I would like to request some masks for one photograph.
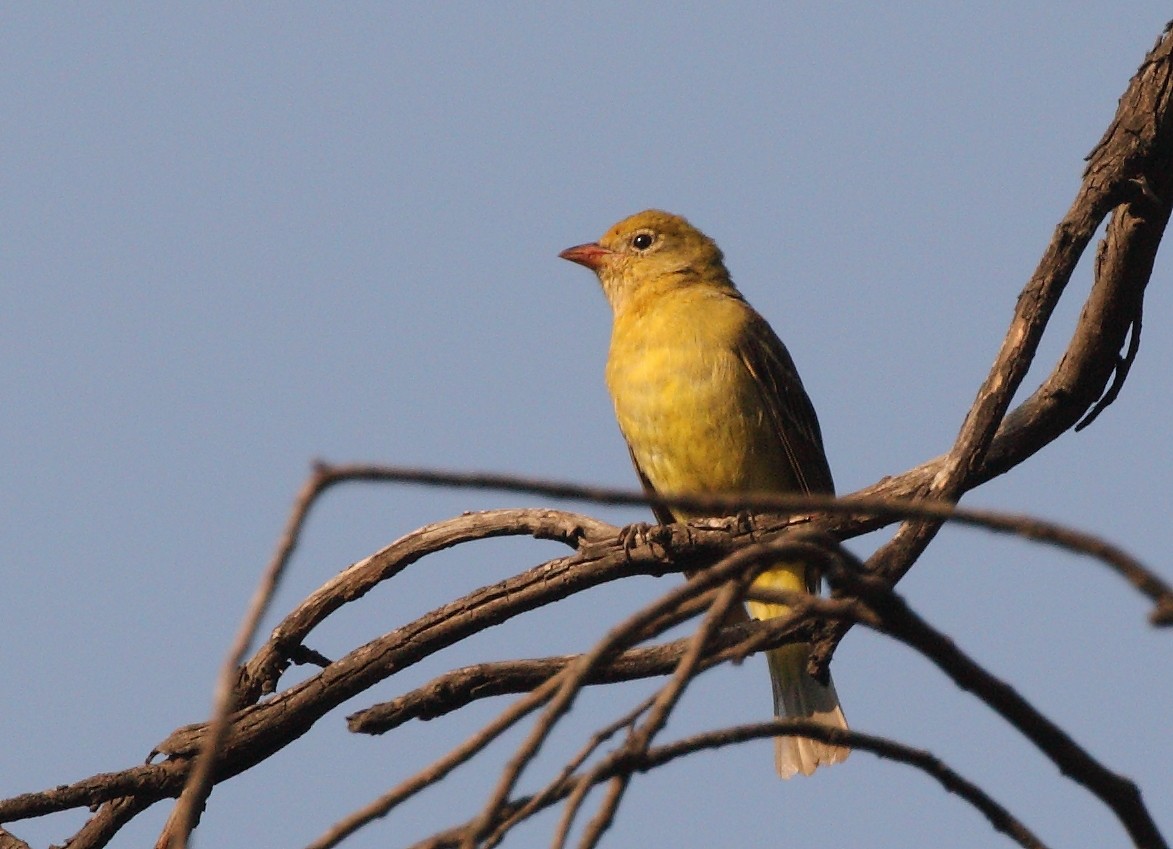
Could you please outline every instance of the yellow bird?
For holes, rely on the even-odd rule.
[[[734,286],[715,242],[677,215],[649,209],[616,223],[599,241],[569,248],[559,255],[595,271],[614,314],[606,378],[621,430],[644,489],[666,493],[834,492],[816,415],[784,344]],[[810,646],[798,643],[767,652],[776,716],[810,718],[836,728],[847,728],[833,682],[820,683],[805,671]],[[846,759],[850,750],[801,737],[776,738],[776,769],[783,779]],[[816,592],[817,580],[798,562],[773,565],[754,582],[757,587]],[[750,601],[749,611],[758,620],[786,614],[787,607]],[[663,523],[690,518],[688,511],[656,511]]]

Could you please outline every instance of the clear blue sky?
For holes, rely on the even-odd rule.
[[[788,343],[818,408],[839,489],[847,493],[946,450],[997,348],[1018,293],[1077,187],[1083,158],[1108,124],[1120,94],[1169,14],[1165,2],[1126,3],[737,5],[393,4],[239,6],[232,4],[9,4],[0,31],[0,387],[0,536],[3,705],[0,715],[0,797],[134,765],[174,727],[206,717],[215,671],[312,457],[513,472],[621,486],[634,483],[601,380],[610,316],[592,277],[556,253],[651,205],[685,214],[721,243],[738,284]],[[970,531],[947,531],[901,587],[921,611],[1116,769],[1138,780],[1167,834],[1173,834],[1170,636],[1149,630],[1139,596],[1090,562]],[[972,811],[916,772],[861,754],[810,781],[778,782],[767,742],[692,759],[638,781],[605,846],[1009,846]],[[341,710],[267,765],[216,790],[197,838],[203,847],[296,847],[425,763],[501,705],[372,740],[346,734],[342,715],[463,662],[585,648],[622,613],[669,586],[663,579],[603,591],[451,651]],[[1169,576],[1169,428],[1173,317],[1166,249],[1148,295],[1142,351],[1121,399],[1088,431],[1068,437],[966,501],[1061,520],[1109,536]],[[928,748],[994,793],[1053,846],[1125,847],[1115,822],[1020,739],[908,650],[856,630],[835,658],[838,687],[853,726]],[[274,608],[279,615],[337,571],[417,526],[475,508],[547,502],[539,498],[357,486],[333,494],[317,513]],[[314,648],[337,655],[452,597],[561,553],[551,545],[497,542],[425,562],[314,634]],[[352,847],[401,845],[471,814],[509,748],[352,840]],[[701,678],[664,737],[768,715],[770,690],[762,661]],[[1065,343],[1089,277],[1085,262],[1047,339],[1032,387]],[[85,812],[13,827],[40,846],[71,834]],[[159,804],[114,844],[148,846],[170,807]],[[568,732],[619,709],[613,694],[583,699]],[[545,846],[552,817],[517,832],[513,846]],[[581,508],[618,523],[645,513]]]

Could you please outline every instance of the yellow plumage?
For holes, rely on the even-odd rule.
[[[599,241],[568,249],[560,255],[595,270],[614,314],[606,377],[617,419],[644,487],[666,493],[703,492],[735,493],[800,491],[829,492],[834,490],[815,415],[784,345],[734,287],[715,243],[678,216],[650,209],[617,223]],[[838,727],[847,727],[832,683],[822,684],[805,673],[808,646],[794,644],[767,653],[777,715],[810,718]],[[845,759],[849,750],[803,738],[779,737],[776,744],[776,768],[783,778]],[[780,563],[763,573],[754,586],[813,591],[802,563]],[[749,602],[756,619],[784,615],[786,607]],[[657,514],[662,522],[690,517],[676,510]]]

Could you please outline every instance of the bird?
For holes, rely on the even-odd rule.
[[[834,486],[817,418],[789,352],[774,331],[734,285],[717,244],[681,216],[651,208],[617,222],[599,240],[565,249],[558,256],[594,271],[612,311],[613,323],[604,377],[639,480],[648,494],[834,493]],[[832,680],[819,681],[806,671],[811,646],[800,642],[767,652],[776,716],[809,719],[838,729],[848,727]],[[798,736],[775,737],[775,768],[783,779],[841,762],[850,749]],[[801,562],[772,563],[752,584],[757,588],[818,592],[818,576]],[[786,606],[751,600],[746,603],[753,618],[766,619],[787,614]],[[685,509],[655,507],[656,519],[665,524],[699,517]]]

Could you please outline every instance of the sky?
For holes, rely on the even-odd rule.
[[[175,727],[208,716],[214,675],[314,458],[503,472],[623,487],[635,484],[602,381],[610,315],[593,276],[556,254],[653,205],[685,215],[720,243],[737,284],[788,344],[818,411],[839,491],[851,492],[947,450],[998,347],[1020,290],[1078,187],[1083,162],[1168,15],[1167,3],[1080,2],[1065,4],[518,4],[9,4],[0,33],[0,539],[3,702],[0,717],[0,798],[135,765]],[[1147,626],[1145,601],[1093,561],[970,530],[945,530],[899,588],[915,608],[1113,768],[1137,781],[1166,836],[1173,836],[1170,637]],[[603,846],[1010,846],[975,812],[917,771],[861,753],[809,780],[776,781],[768,740],[684,760],[637,780]],[[602,589],[449,650],[345,705],[268,763],[215,789],[195,841],[205,847],[297,847],[433,759],[504,707],[503,699],[373,739],[348,735],[343,716],[468,662],[585,650],[622,616],[672,586],[673,577]],[[1097,422],[966,497],[965,504],[1029,513],[1105,535],[1170,579],[1168,499],[1173,308],[1165,250],[1148,292],[1141,352],[1120,398]],[[855,628],[835,657],[837,687],[853,727],[931,750],[1004,803],[1052,846],[1126,847],[1125,836],[1105,809],[911,650]],[[332,492],[315,512],[262,632],[334,573],[419,526],[486,507],[550,505],[538,497],[358,484]],[[461,594],[566,552],[550,543],[498,540],[428,559],[314,632],[313,648],[337,656]],[[469,817],[488,792],[517,735],[344,845],[400,846]],[[757,659],[698,678],[661,739],[769,716],[766,665]],[[533,788],[592,727],[648,689],[638,686],[586,694],[524,787]],[[1032,390],[1063,350],[1091,277],[1085,260],[1056,315],[1023,392]],[[11,826],[35,847],[61,841],[84,821],[84,811]],[[171,807],[163,802],[137,819],[111,845],[149,846]],[[547,846],[557,813],[518,829],[508,846]],[[620,524],[649,518],[645,510],[557,504]],[[851,543],[865,556],[884,534]]]

